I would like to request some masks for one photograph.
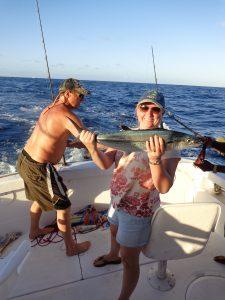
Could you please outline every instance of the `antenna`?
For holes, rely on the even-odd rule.
[[[151,46],[152,53],[152,57],[154,70],[155,81],[156,87],[156,91],[158,91],[158,86],[156,72],[155,65],[154,54],[153,50],[153,46]]]

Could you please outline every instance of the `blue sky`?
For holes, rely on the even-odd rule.
[[[138,82],[153,82],[154,78],[151,54],[151,45],[153,45],[158,79],[158,83],[215,86],[225,87],[225,0],[169,0],[87,0],[83,1],[73,0],[39,0],[41,14],[51,74],[53,78],[59,78],[76,77],[83,80],[96,80]],[[35,0],[0,0],[0,76],[41,77],[46,77],[47,75]]]

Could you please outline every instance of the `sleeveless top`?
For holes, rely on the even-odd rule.
[[[116,167],[114,170],[110,186],[112,207],[120,209],[132,215],[140,217],[147,217],[152,216],[156,209],[159,207],[160,203],[159,192],[155,187],[153,183],[151,172],[149,164],[149,160],[146,152],[133,152],[129,154],[124,153],[120,151],[116,151],[115,162]],[[166,151],[161,159],[175,158],[180,157],[178,151]]]

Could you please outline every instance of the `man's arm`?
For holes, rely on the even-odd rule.
[[[80,136],[80,132],[81,133],[83,129],[86,129],[80,119],[76,116],[72,114],[66,116],[66,129],[70,131],[76,138],[76,140],[67,142],[67,147],[83,148],[87,148],[86,147],[81,141],[77,140]],[[109,148],[104,145],[99,143],[96,143],[97,150],[98,149],[102,150],[106,150]]]
[[[81,132],[84,128],[84,126],[82,122],[77,116],[72,113],[68,111],[65,115],[64,120],[65,127],[71,134],[77,138],[79,138],[79,136]]]
[[[77,148],[79,149],[86,148],[84,144],[80,141],[76,139],[74,140],[68,140],[67,143],[67,147],[70,148]]]
[[[98,167],[103,170],[110,168],[113,163],[114,163],[116,150],[111,149],[113,150],[108,149],[106,153],[100,152],[97,146],[95,133],[85,130],[82,130],[82,131],[79,138],[80,138],[81,142],[85,145],[89,152],[93,160]]]

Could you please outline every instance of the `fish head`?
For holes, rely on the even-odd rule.
[[[182,150],[188,148],[194,148],[201,147],[203,143],[203,142],[201,138],[189,135],[185,135],[178,143],[177,148],[177,150]]]

